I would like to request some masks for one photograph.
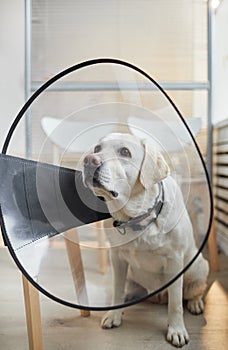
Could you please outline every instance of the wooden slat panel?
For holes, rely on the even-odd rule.
[[[217,233],[217,241],[219,242],[220,250],[227,255],[228,255],[228,237],[227,233],[225,233],[221,231],[218,228]]]
[[[215,184],[218,186],[225,187],[223,188],[228,189],[228,177],[226,177],[216,176]]]
[[[228,225],[228,214],[221,211],[217,211],[216,214],[216,219],[223,222],[224,223]]]
[[[220,198],[225,200],[228,201],[228,189],[225,189],[216,187],[214,188],[214,192],[216,199],[216,200]]]
[[[228,253],[228,120],[225,120],[217,125],[217,126],[214,130],[213,161],[213,178],[214,188],[213,186],[214,194],[215,216],[215,225],[217,236],[217,240],[220,247],[224,252]]]
[[[221,221],[217,218],[215,218],[216,220],[216,230],[220,230],[218,231],[222,232],[227,235],[228,225],[225,223]]]
[[[228,154],[217,154],[215,158],[216,164],[227,164],[228,166]]]
[[[227,143],[219,144],[214,144],[213,147],[213,153],[215,154],[222,153],[226,153],[224,152],[228,153],[228,140]]]
[[[217,175],[221,175],[228,176],[228,166],[216,166],[215,171],[215,172]]]
[[[216,212],[220,210],[224,212],[228,213],[228,202],[226,201],[222,201],[221,199],[216,199],[215,206],[215,208]]]
[[[228,255],[228,229],[227,225],[223,224],[223,223],[216,220],[215,223],[215,227],[217,235],[217,239],[219,243],[220,249]]]
[[[223,127],[225,128],[218,129],[217,136],[217,140],[219,140],[219,142],[224,142],[225,140],[225,143],[228,139],[228,127]]]

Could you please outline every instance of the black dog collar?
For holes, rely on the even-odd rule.
[[[137,231],[144,229],[155,221],[160,213],[162,209],[164,201],[164,187],[162,182],[161,182],[157,185],[159,185],[159,193],[155,200],[155,203],[153,207],[148,209],[146,213],[133,218],[131,218],[126,222],[121,222],[117,220],[113,221],[113,225],[118,231],[121,235],[125,235],[126,234],[126,230],[127,228],[131,228],[132,230]],[[149,221],[147,219],[151,216],[152,214],[152,216]]]

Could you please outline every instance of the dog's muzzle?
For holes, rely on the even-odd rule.
[[[94,187],[98,186],[100,185],[99,180],[99,170],[102,164],[101,158],[95,155],[87,155],[84,159],[84,172],[85,182],[87,186],[91,185]]]
[[[118,193],[116,191],[107,189],[107,186],[105,185],[106,181],[108,184],[108,179],[106,179],[106,178],[103,171],[102,170],[102,164],[103,164],[101,159],[98,155],[90,154],[91,155],[87,155],[84,159],[84,178],[85,184],[89,187],[98,188],[102,188],[110,193],[114,198],[118,197]]]

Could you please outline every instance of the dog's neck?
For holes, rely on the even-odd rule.
[[[134,230],[138,230],[143,229],[150,224],[156,220],[161,211],[163,205],[164,199],[164,191],[162,181],[161,183],[154,185],[150,191],[141,192],[137,194],[137,191],[130,197],[126,204],[119,210],[115,211],[114,207],[110,208],[109,209],[114,219],[114,225],[120,233],[124,234],[127,228],[130,228]]]
[[[154,222],[155,222],[162,209],[164,201],[164,190],[163,185],[161,182],[159,185],[159,193],[155,200],[153,207],[149,208],[146,213],[140,215],[129,219],[129,220],[125,222],[121,222],[116,220],[113,222],[113,226],[117,229],[119,233],[123,235],[126,234],[127,230],[130,229],[134,231],[140,231],[145,229]]]

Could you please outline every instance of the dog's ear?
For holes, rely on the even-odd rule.
[[[143,141],[144,151],[144,157],[141,168],[140,175],[140,181],[144,188],[147,189],[151,188],[154,184],[158,183],[169,175],[170,171],[169,167],[162,155],[150,145],[148,141]]]

